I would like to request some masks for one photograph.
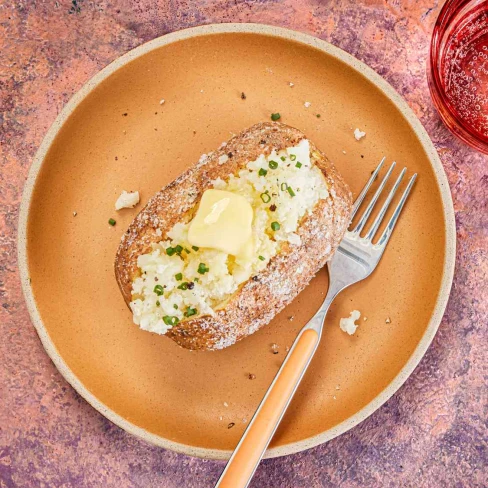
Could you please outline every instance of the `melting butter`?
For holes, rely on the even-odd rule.
[[[222,190],[209,189],[204,192],[195,216],[189,225],[188,238],[190,245],[219,250],[234,256],[251,257],[253,247],[252,238],[252,231],[253,209],[249,202],[243,197],[234,193]]]

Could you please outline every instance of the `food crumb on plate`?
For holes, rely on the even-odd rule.
[[[159,103],[161,104],[159,105],[163,105],[165,102],[164,98],[163,100],[162,98]]]
[[[139,193],[138,191],[132,192],[128,192],[123,190],[117,200],[115,204],[115,209],[118,210],[125,208],[133,208],[139,203],[140,199]]]
[[[294,83],[293,82],[289,82],[289,86],[292,87],[294,86]]]
[[[336,385],[335,389],[338,390],[340,390],[340,386],[338,385]]]
[[[353,335],[356,331],[358,324],[355,324],[355,321],[359,319],[361,315],[359,311],[355,310],[353,310],[348,318],[341,318],[340,321],[340,326],[341,330],[349,334],[349,335]]]
[[[344,154],[346,154],[346,151],[344,150],[341,152]]]
[[[306,101],[304,104],[305,107],[308,108],[311,106],[311,102]]]
[[[385,323],[390,324],[391,322],[391,321],[390,317],[387,317],[385,321]]]
[[[77,216],[77,212],[75,211],[73,211],[73,217],[76,217]]]
[[[228,407],[228,403],[226,402],[225,402],[222,404],[226,407]]]
[[[252,373],[249,373],[248,376],[249,379],[252,380],[256,379],[256,375]]]
[[[356,140],[358,141],[366,135],[366,132],[362,131],[358,128],[357,127],[354,131],[354,135]]]

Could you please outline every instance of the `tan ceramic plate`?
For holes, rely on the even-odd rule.
[[[91,405],[122,428],[160,446],[193,455],[211,458],[227,458],[283,359],[286,347],[320,304],[326,290],[326,272],[322,272],[300,296],[267,327],[238,344],[220,352],[196,353],[181,349],[169,339],[137,330],[119,291],[113,273],[113,258],[121,236],[138,210],[114,211],[114,203],[121,190],[139,189],[144,205],[151,195],[231,135],[280,111],[283,121],[302,130],[334,161],[355,193],[384,154],[419,174],[418,182],[383,261],[370,279],[345,291],[331,309],[320,348],[267,453],[268,457],[288,454],[322,443],[348,430],[376,410],[400,387],[424,354],[437,329],[447,301],[453,272],[455,240],[453,210],[446,177],[430,140],[410,109],[384,80],[351,56],[324,42],[302,34],[267,26],[230,24],[201,27],[171,34],[142,46],[117,60],[88,82],[63,110],[44,140],[31,169],[22,204],[19,235],[20,268],[29,311],[46,350],[62,374]],[[353,338],[339,331],[339,318],[358,308],[366,318]],[[368,134],[358,143],[352,130],[358,126]],[[277,356],[270,352],[272,342],[280,346]],[[109,217],[117,218],[117,226],[108,226]]]

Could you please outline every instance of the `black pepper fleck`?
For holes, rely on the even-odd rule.
[[[128,113],[124,113],[121,115],[125,116],[128,116]]]
[[[259,279],[257,275],[255,276],[253,276],[252,279],[254,281],[258,281]]]
[[[194,282],[188,282],[187,287],[187,288],[191,290],[192,289],[193,289],[195,285],[194,286]]]
[[[260,142],[260,144],[266,144],[266,140],[262,139]]]
[[[276,212],[277,206],[274,204],[273,204],[269,207],[270,211],[274,212],[275,210]]]
[[[230,429],[236,425],[234,424],[236,423],[232,422],[228,424],[228,429]]]
[[[241,99],[245,100],[246,98],[246,96],[244,92],[242,92],[241,95]]]
[[[233,153],[231,152],[230,152],[227,154],[229,158],[232,158],[233,157]]]

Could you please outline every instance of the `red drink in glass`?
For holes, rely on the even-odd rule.
[[[451,131],[471,146],[488,154],[488,0],[448,0],[441,11],[435,26],[431,45],[430,62],[428,73],[430,90],[435,104],[444,122]]]

